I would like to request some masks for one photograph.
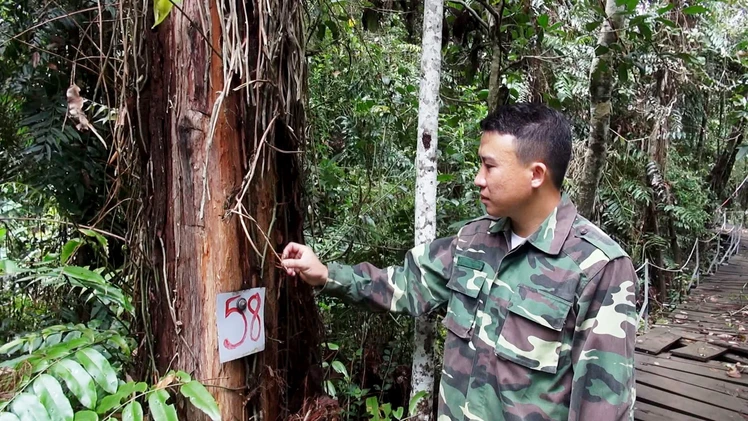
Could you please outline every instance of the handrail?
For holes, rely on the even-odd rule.
[[[662,268],[652,263],[645,256],[645,261],[636,271],[638,274],[643,268],[644,272],[644,300],[637,317],[636,325],[638,329],[642,319],[645,321],[644,328],[645,334],[649,328],[648,317],[649,295],[649,267],[651,266],[662,271],[677,273],[684,273],[693,256],[696,256],[694,269],[689,281],[686,291],[690,290],[695,279],[697,287],[700,283],[700,251],[699,242],[710,244],[716,237],[717,241],[716,251],[705,274],[713,274],[712,269],[723,264],[728,259],[738,253],[740,249],[740,242],[742,238],[743,221],[741,218],[739,226],[732,225],[730,231],[724,232],[728,222],[727,213],[740,213],[745,216],[744,212],[736,211],[727,211],[721,208],[717,208],[717,217],[722,216],[722,224],[716,234],[707,240],[696,239],[689,256],[685,263],[679,269],[674,269]],[[724,234],[728,234],[731,242],[720,259],[720,251],[722,247],[721,241]]]

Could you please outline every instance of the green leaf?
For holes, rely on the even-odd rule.
[[[337,392],[335,387],[332,381],[328,380],[324,382],[325,392],[329,395],[334,398],[337,396]]]
[[[194,406],[201,410],[214,421],[221,420],[220,411],[214,398],[200,382],[196,381],[191,381],[181,386],[180,391],[183,396],[187,397]]]
[[[80,411],[75,414],[75,416],[74,421],[98,421],[98,416],[95,412],[91,411],[85,410],[84,411]]]
[[[392,415],[397,419],[399,420],[402,419],[403,415],[404,409],[403,407],[398,407],[396,410],[392,411]]]
[[[92,230],[88,229],[80,229],[81,232],[86,235],[90,237],[95,238],[100,245],[101,245],[104,250],[104,251],[108,253],[108,240],[102,235]]]
[[[139,402],[133,401],[125,407],[122,414],[122,421],[142,421],[144,416],[142,407]]]
[[[84,281],[93,282],[99,284],[105,283],[105,281],[101,275],[86,268],[81,267],[77,266],[64,266],[63,269],[63,273],[74,278]]]
[[[673,3],[669,3],[669,4],[657,10],[657,13],[661,15],[673,9],[674,8],[674,4]]]
[[[73,410],[69,400],[65,396],[61,386],[55,378],[47,374],[41,374],[33,384],[34,393],[37,395],[53,421],[72,421],[74,416]]]
[[[368,397],[365,402],[367,411],[372,416],[371,421],[377,421],[381,420],[379,406],[376,396]]]
[[[339,361],[336,360],[332,362],[332,368],[337,372],[344,375],[346,379],[347,378],[349,377],[345,366]]]
[[[0,275],[12,275],[17,274],[22,272],[21,268],[14,261],[10,260],[0,260]]]
[[[151,29],[155,28],[159,24],[164,21],[169,14],[174,4],[169,0],[154,0],[153,10],[154,14],[154,24]]]
[[[13,413],[22,421],[45,421],[50,420],[49,415],[37,396],[26,392],[22,392],[16,396],[10,406]]]
[[[695,6],[691,6],[683,8],[682,11],[685,14],[689,15],[693,15],[706,12],[708,11],[708,9],[701,5],[693,5]]]
[[[75,238],[68,241],[63,247],[60,256],[60,262],[62,265],[66,265],[71,257],[80,246],[83,242],[80,238]]]
[[[85,369],[76,361],[69,359],[64,359],[53,366],[51,370],[53,374],[65,381],[68,388],[76,397],[83,406],[90,409],[94,409],[97,401],[97,396],[94,381]]]
[[[339,345],[334,343],[326,343],[325,346],[329,349],[335,351],[335,350],[339,350]]]
[[[736,156],[736,161],[739,161],[743,159],[748,153],[748,145],[741,145],[739,148],[739,150]]]
[[[9,355],[14,353],[21,349],[24,343],[24,338],[18,338],[1,346],[0,347],[0,354],[5,354]]]
[[[144,393],[147,389],[147,384],[143,382],[137,382],[132,381],[121,385],[120,385],[116,393],[105,397],[99,402],[96,412],[100,414],[103,414],[121,405],[122,399],[129,398],[134,393]]]
[[[600,56],[605,54],[609,52],[609,48],[603,45],[598,45],[595,49],[595,56]]]
[[[600,26],[602,22],[600,21],[594,21],[592,22],[586,23],[584,26],[587,31],[591,32],[593,31]]]
[[[549,17],[547,14],[543,14],[537,17],[537,22],[540,27],[546,28],[549,22]]]
[[[170,395],[164,390],[158,390],[149,394],[148,399],[149,409],[154,421],[178,421],[176,410],[172,404],[167,404],[166,402]]]
[[[628,80],[628,74],[629,66],[625,63],[621,63],[618,67],[618,75],[619,81],[623,82],[627,82]]]
[[[176,372],[177,379],[178,377],[180,381],[184,383],[188,383],[188,382],[192,381],[191,376],[187,373],[181,370],[180,370]]]
[[[118,385],[117,375],[105,357],[95,350],[91,348],[86,348],[76,352],[76,357],[83,365],[88,372],[103,389],[110,393],[116,393]]]
[[[3,412],[5,413],[0,413],[0,421],[20,421],[18,417],[14,414],[13,413]]]
[[[427,392],[425,391],[419,391],[410,399],[409,406],[409,416],[415,415],[414,414],[417,409],[419,401],[426,396],[427,396]]]

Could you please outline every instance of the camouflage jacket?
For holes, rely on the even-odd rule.
[[[329,264],[329,280],[321,291],[374,309],[423,315],[447,302],[447,310],[442,322],[447,331],[439,393],[438,421],[455,420],[492,420],[525,421],[555,420],[609,421],[632,420],[635,396],[634,363],[637,275],[630,259],[618,245],[598,228],[578,214],[565,194],[560,204],[535,233],[514,250],[508,251],[511,223],[504,219],[480,218],[465,225],[456,236],[437,240],[414,248],[407,253],[404,266],[380,269],[366,263],[353,266]]]

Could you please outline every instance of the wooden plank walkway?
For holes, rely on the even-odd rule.
[[[714,275],[704,278],[699,286],[691,290],[687,300],[667,315],[666,320],[654,325],[647,333],[638,337],[636,356],[637,400],[634,419],[642,421],[693,421],[748,420],[748,238],[742,240],[739,254],[729,259],[729,264],[720,266]]]

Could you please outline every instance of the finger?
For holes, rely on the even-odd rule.
[[[284,259],[280,262],[285,268],[290,269],[303,269],[305,266],[301,260],[297,259],[293,259],[289,258],[290,259]]]

